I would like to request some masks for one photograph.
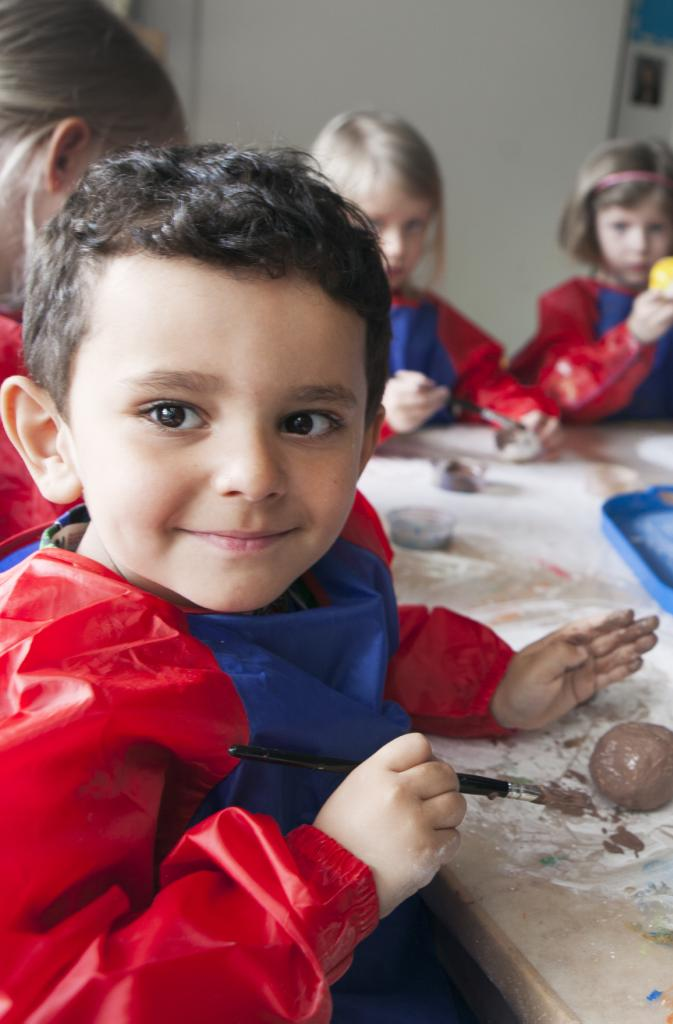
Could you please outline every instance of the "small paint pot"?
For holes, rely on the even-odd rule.
[[[435,463],[435,475],[434,479],[437,486],[445,490],[469,493],[481,490],[485,473],[485,467],[478,463],[468,460],[451,459]]]
[[[409,507],[390,511],[387,516],[392,540],[397,545],[409,548],[423,550],[441,549],[449,544],[453,536],[455,525],[455,517],[445,510],[426,507],[415,508]]]

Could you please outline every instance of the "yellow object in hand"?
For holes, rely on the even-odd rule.
[[[667,290],[673,283],[673,257],[666,257],[655,262],[650,270],[649,279],[649,289]]]

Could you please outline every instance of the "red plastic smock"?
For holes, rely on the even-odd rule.
[[[628,405],[638,387],[649,375],[653,367],[657,345],[642,345],[630,332],[625,319],[603,330],[599,305],[603,287],[596,279],[576,277],[543,294],[539,301],[538,330],[533,339],[512,359],[512,369],[522,381],[537,384],[557,403],[565,420],[572,422],[593,422],[617,413]],[[627,293],[632,301],[635,294]]]

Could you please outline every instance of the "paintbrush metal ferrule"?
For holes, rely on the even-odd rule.
[[[491,798],[499,797],[540,803],[544,801],[544,792],[542,787],[526,783],[521,783],[504,779],[495,779],[482,776],[457,773],[460,792],[467,795],[482,795]]]
[[[537,785],[513,782],[508,782],[509,790],[507,795],[509,798],[519,800],[536,803],[545,803],[543,787]]]

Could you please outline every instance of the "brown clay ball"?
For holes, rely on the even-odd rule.
[[[650,723],[630,722],[614,726],[598,740],[590,760],[590,773],[599,792],[619,806],[629,810],[650,811],[660,807],[673,799],[673,732],[666,727]]]

